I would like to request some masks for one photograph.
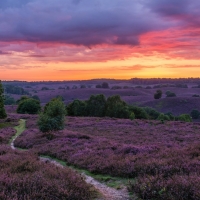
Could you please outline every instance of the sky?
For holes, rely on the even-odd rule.
[[[81,80],[105,78],[126,79],[135,78],[161,78],[200,77],[200,0],[0,0],[0,80],[24,80],[28,81],[69,80]]]

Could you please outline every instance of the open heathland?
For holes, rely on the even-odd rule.
[[[184,199],[188,199],[195,200],[200,199],[200,181],[199,177],[200,173],[200,123],[170,122],[165,122],[149,120],[136,120],[132,121],[128,119],[75,117],[66,117],[65,129],[55,132],[41,133],[36,126],[36,118],[27,119],[27,130],[19,136],[15,142],[16,147],[30,149],[34,152],[41,155],[46,155],[66,161],[67,164],[88,170],[93,173],[100,174],[107,174],[113,176],[129,178],[135,178],[135,181],[129,182],[129,190],[137,195],[142,199],[163,199],[167,200]]]
[[[31,152],[26,151],[12,150],[7,144],[11,142],[11,138],[16,134],[18,129],[20,129],[20,125],[13,127],[17,124],[16,120],[17,116],[9,118],[9,124],[1,121],[0,134],[1,138],[0,143],[0,199],[4,200],[23,199],[34,199],[32,200],[45,199],[53,200],[60,199],[65,199],[84,200],[93,199],[97,196],[97,192],[91,185],[86,183],[83,177],[76,172],[68,168],[62,168],[55,166],[50,163],[45,163],[40,161],[37,155]]]

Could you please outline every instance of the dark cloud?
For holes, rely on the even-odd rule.
[[[39,42],[51,42],[90,46],[102,44],[138,45],[140,35],[147,32],[155,30],[161,30],[169,26],[168,22],[164,23],[160,18],[155,18],[153,13],[149,12],[148,9],[144,8],[139,0],[134,1],[126,0],[117,0],[110,2],[103,2],[99,0],[92,2],[88,0],[74,0],[70,1],[60,0],[55,1],[51,0],[42,0],[19,1],[17,3],[13,0],[6,3],[1,3],[2,13],[1,11],[0,26],[0,41],[20,41]]]

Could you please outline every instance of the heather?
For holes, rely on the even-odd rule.
[[[176,121],[166,121],[166,122],[147,120],[134,120],[110,118],[68,117],[66,121],[65,129],[56,132],[42,133],[35,126],[36,120],[27,121],[27,130],[15,141],[15,145],[22,148],[29,148],[40,154],[47,155],[58,158],[67,162],[67,164],[86,169],[95,174],[106,174],[114,176],[129,178],[136,178],[136,181],[129,184],[129,190],[143,199],[192,199],[196,200],[200,198],[199,191],[200,179],[198,178],[200,171],[200,162],[199,158],[200,152],[200,136],[199,131],[200,127],[200,123],[188,123]]]
[[[90,185],[86,184],[82,177],[73,171],[67,168],[61,168],[53,165],[49,163],[44,163],[40,161],[38,157],[34,154],[30,152],[23,152],[15,151],[11,150],[9,146],[1,145],[0,150],[0,199],[5,199],[9,200],[18,199],[31,199],[35,200],[42,199],[46,199],[53,200],[57,199],[82,200],[86,200],[93,199],[94,191]]]

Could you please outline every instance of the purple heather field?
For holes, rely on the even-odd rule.
[[[26,148],[37,154],[48,155],[65,161],[69,164],[82,169],[86,169],[95,174],[106,174],[119,177],[130,178],[135,178],[135,182],[129,182],[129,191],[137,194],[140,199],[189,200],[187,199],[196,200],[200,199],[200,136],[199,132],[200,128],[200,123],[191,123],[172,121],[165,122],[149,120],[136,120],[108,118],[82,117],[66,117],[65,129],[57,132],[43,133],[39,131],[36,124],[37,120],[37,116],[31,117],[27,119],[27,130],[15,140],[15,145],[21,148]]]

